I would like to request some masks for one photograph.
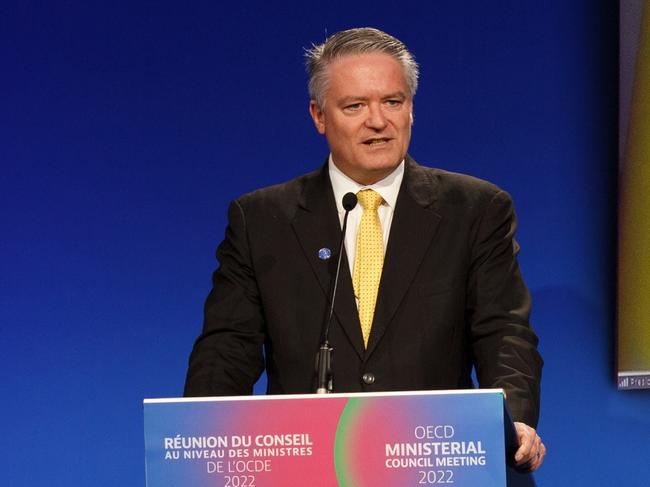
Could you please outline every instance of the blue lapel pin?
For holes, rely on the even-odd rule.
[[[319,248],[318,255],[319,259],[324,260],[328,260],[331,256],[331,250],[328,248],[321,248],[320,250]]]

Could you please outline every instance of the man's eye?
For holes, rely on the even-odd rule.
[[[359,110],[362,106],[362,104],[360,103],[356,103],[348,105],[347,105],[343,108],[346,110],[350,111],[354,111]]]
[[[402,105],[402,101],[397,99],[388,99],[390,100],[386,100],[386,104],[391,107],[397,107]]]

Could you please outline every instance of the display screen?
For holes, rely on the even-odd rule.
[[[618,389],[631,389],[650,388],[650,2],[644,1],[621,2],[620,57],[620,96],[619,145],[620,167],[618,274]]]

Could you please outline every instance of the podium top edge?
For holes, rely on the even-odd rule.
[[[234,396],[199,397],[177,398],[151,398],[143,400],[143,404],[182,403],[215,402],[232,401],[280,400],[293,399],[320,399],[350,397],[383,397],[406,396],[450,395],[494,394],[499,394],[505,398],[504,390],[500,388],[493,389],[468,389],[427,391],[401,391],[342,393],[320,394],[290,394],[268,395]]]

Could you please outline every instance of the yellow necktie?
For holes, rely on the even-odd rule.
[[[384,256],[383,238],[380,220],[376,210],[383,201],[381,195],[372,190],[363,190],[356,194],[363,208],[363,213],[357,234],[354,269],[353,274],[353,283],[355,295],[358,300],[358,308],[364,344],[367,348],[368,339],[372,325],[375,307],[382,271]]]

